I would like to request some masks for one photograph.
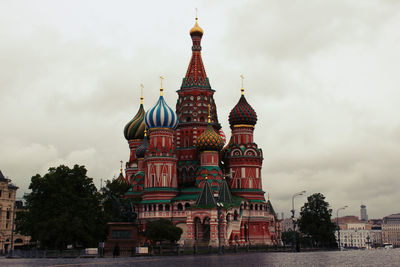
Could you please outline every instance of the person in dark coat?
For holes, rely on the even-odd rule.
[[[120,248],[118,243],[116,243],[115,247],[114,245],[113,256],[114,258],[118,257],[120,254]]]

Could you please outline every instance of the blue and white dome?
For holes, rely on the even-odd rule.
[[[145,117],[145,123],[148,129],[155,128],[168,128],[175,129],[177,125],[179,120],[177,115],[166,103],[162,95],[161,94],[158,101],[155,106],[146,112]]]

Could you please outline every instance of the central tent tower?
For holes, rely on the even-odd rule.
[[[176,153],[178,160],[178,184],[185,186],[190,186],[194,185],[200,162],[200,156],[196,146],[197,139],[207,127],[208,123],[207,119],[210,105],[210,125],[218,131],[221,127],[218,120],[215,102],[213,96],[215,91],[212,89],[203,64],[201,53],[201,41],[204,31],[200,28],[196,17],[195,26],[190,30],[190,34],[192,41],[192,56],[185,76],[183,79],[181,87],[177,92],[178,96],[176,107],[176,111],[179,118],[179,123],[175,133],[176,147]]]

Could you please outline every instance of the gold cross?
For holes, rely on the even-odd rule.
[[[121,165],[121,169],[120,170],[122,174],[122,167],[123,161],[122,160],[120,161]]]
[[[208,123],[212,122],[211,121],[211,106],[212,105],[208,104]]]
[[[140,101],[141,99],[141,104],[143,104],[143,91],[144,85],[142,84],[140,84],[141,90],[141,94]]]
[[[162,88],[162,82],[164,78],[163,76],[160,76],[161,88],[162,90],[163,86]]]
[[[163,95],[163,91],[162,82],[164,78],[163,76],[160,76],[160,81],[161,85],[160,92],[161,97]]]
[[[244,77],[242,73],[240,76],[240,77],[242,81],[241,80],[242,85],[241,90],[242,94],[244,94]]]
[[[196,14],[196,21],[198,18],[198,10],[199,9],[195,8]]]

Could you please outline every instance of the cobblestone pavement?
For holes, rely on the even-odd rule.
[[[102,267],[107,266],[179,266],[190,267],[203,266],[207,267],[216,266],[228,266],[232,267],[247,266],[351,266],[399,266],[400,262],[400,249],[395,249],[391,250],[362,251],[322,252],[286,253],[250,253],[225,255],[179,256],[151,257],[117,258],[101,258],[43,259],[14,259],[0,258],[0,266],[10,266],[15,267],[20,266],[39,267],[63,267],[84,266],[93,267],[98,266]]]

